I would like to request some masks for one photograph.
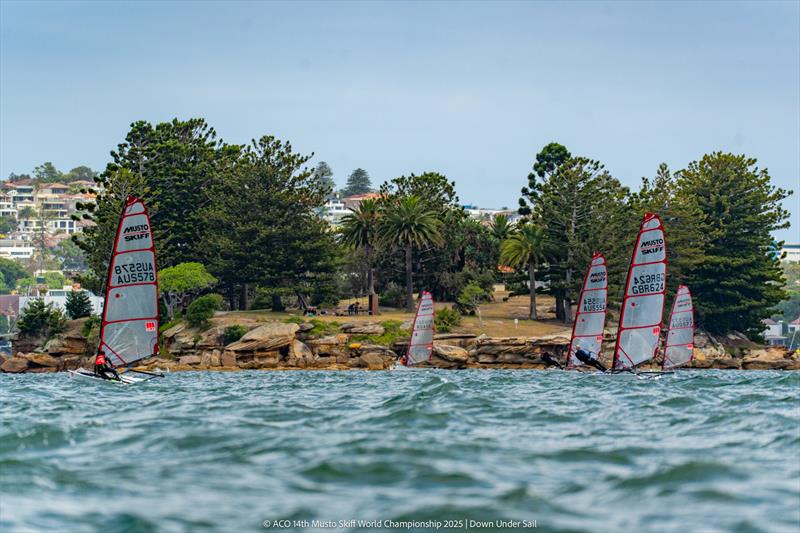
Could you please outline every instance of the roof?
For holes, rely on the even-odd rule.
[[[378,193],[365,193],[361,194],[358,194],[345,197],[343,200],[359,200],[373,198],[377,198],[382,197],[382,195]]]
[[[69,189],[70,186],[65,184],[59,183],[50,183],[48,184],[44,184],[41,188],[45,189],[60,188]]]
[[[26,187],[35,185],[35,181],[32,179],[23,179],[13,182],[6,182],[7,186],[12,188],[16,188],[20,186]]]
[[[778,325],[780,323],[768,318],[762,320],[762,323],[768,326],[774,325]]]
[[[800,315],[799,317],[789,323],[791,325],[800,325]]]

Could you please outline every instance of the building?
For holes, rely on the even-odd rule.
[[[785,243],[781,250],[781,255],[784,255],[783,261],[790,262],[800,262],[800,243]]]
[[[342,199],[333,197],[328,199],[320,211],[321,216],[332,226],[338,226],[344,216],[351,212],[346,206]]]
[[[347,209],[353,209],[357,208],[362,201],[366,199],[374,199],[376,200],[382,197],[382,195],[377,193],[363,193],[365,194],[351,195],[353,196],[344,197],[342,200],[344,204]]]
[[[29,259],[33,256],[35,249],[34,245],[29,239],[13,238],[9,238],[5,239],[0,239],[0,257],[11,259],[16,259],[20,260]]]
[[[765,319],[761,321],[764,324],[765,328],[763,335],[768,345],[775,346],[788,346],[788,338],[784,335],[783,330],[784,322],[777,322],[771,319]]]
[[[65,311],[66,298],[68,293],[73,291],[72,286],[66,286],[61,289],[51,289],[43,296],[19,296],[19,300],[18,309],[23,313],[25,308],[31,300],[43,299],[45,304],[51,304],[55,307]],[[87,293],[91,301],[93,314],[101,314],[103,309],[104,301],[103,297],[97,296],[88,291],[82,290]]]

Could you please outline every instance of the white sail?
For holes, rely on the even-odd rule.
[[[694,326],[693,304],[691,295],[688,287],[681,285],[678,289],[672,308],[664,352],[663,369],[680,367],[690,362],[693,356]]]
[[[606,260],[600,252],[595,252],[587,272],[582,289],[573,327],[571,342],[567,360],[567,369],[584,364],[575,357],[575,353],[579,348],[592,354],[600,354],[602,344],[606,313],[607,295],[607,273]]]
[[[434,321],[434,303],[431,293],[425,291],[419,302],[412,329],[412,334],[408,348],[407,366],[428,361],[431,356],[433,345]]]
[[[659,342],[663,312],[667,266],[665,237],[661,220],[658,215],[647,213],[644,218],[637,239],[628,274],[614,355],[613,368],[618,370],[632,368],[654,357]]]
[[[100,337],[100,348],[104,350],[109,361],[114,366],[127,365],[157,353],[158,327],[157,281],[155,251],[149,215],[141,200],[129,196],[126,202],[117,231],[110,265]]]

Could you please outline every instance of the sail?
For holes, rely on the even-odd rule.
[[[660,336],[664,302],[667,263],[666,256],[666,245],[662,222],[658,215],[647,213],[644,218],[636,242],[627,278],[614,355],[613,368],[618,370],[631,368],[653,358],[657,349]]]
[[[408,349],[407,365],[412,365],[430,360],[433,344],[434,320],[434,303],[431,293],[425,291],[419,302],[412,329],[412,334]]]
[[[690,362],[693,356],[694,327],[693,304],[691,294],[687,286],[681,285],[674,300],[665,344],[663,365],[664,369],[680,367]]]
[[[128,196],[118,227],[110,264],[100,337],[100,346],[113,366],[127,365],[157,353],[158,323],[157,285],[155,251],[150,220],[146,209],[142,201]]]
[[[590,353],[599,355],[602,344],[606,313],[607,295],[607,273],[606,260],[600,252],[595,252],[586,275],[581,293],[573,327],[570,349],[567,359],[567,367],[570,368],[584,364],[575,357],[575,352],[580,348]]]

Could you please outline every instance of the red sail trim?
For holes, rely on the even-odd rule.
[[[591,259],[585,275],[580,296],[578,302],[578,307],[573,325],[570,346],[567,356],[566,367],[569,368],[573,367],[573,347],[575,339],[596,337],[599,335],[576,335],[576,330],[578,323],[580,317],[586,314],[598,314],[602,313],[605,316],[607,309],[607,301],[608,281],[607,264],[605,258],[601,252],[596,251]],[[603,311],[580,312],[580,305],[583,300],[586,292],[606,291],[606,300]],[[585,288],[590,281],[589,277],[594,266],[602,266],[606,269],[605,287]],[[593,263],[598,259],[603,260],[597,265]],[[602,346],[602,340],[600,340],[598,354]],[[603,330],[605,323],[605,318],[603,321]],[[599,336],[602,337],[602,330]]]
[[[680,285],[677,292],[674,300],[672,304],[672,309],[669,320],[669,327],[665,341],[663,362],[662,363],[662,369],[668,369],[667,361],[672,363],[671,367],[687,364],[693,360],[694,356],[693,346],[694,344],[694,311],[693,300],[689,288],[684,285]],[[668,347],[685,346],[690,350],[690,355],[688,360],[678,365],[671,359],[667,355]],[[669,344],[669,333],[676,330],[683,330],[685,329],[692,329],[691,343],[685,343]],[[673,319],[676,315],[687,314],[687,313],[692,315],[692,324],[688,326],[682,326],[674,328],[671,327]],[[681,291],[685,291],[685,295],[688,297],[690,306],[688,309],[677,311],[675,309],[681,295]]]
[[[413,322],[412,321],[411,337],[409,338],[409,342],[407,350],[406,362],[406,366],[410,366],[418,363],[410,361],[411,346],[423,346],[430,349],[427,360],[430,360],[432,352],[433,342],[427,343],[413,343],[414,333],[416,330],[417,320],[419,316],[420,309],[427,295],[431,297],[432,316],[435,315],[434,301],[431,294],[428,291],[424,291],[421,298],[419,299]],[[435,331],[435,323],[432,323],[432,335]]]
[[[132,196],[128,196],[122,209],[109,262],[102,318],[100,329],[100,344],[113,353],[124,364],[128,364],[106,341],[105,337],[106,325],[127,321],[150,320],[155,320],[157,326],[159,318],[158,297],[157,259],[151,221],[148,210],[142,201]],[[107,320],[109,298],[110,290],[135,285],[154,285],[156,289],[156,316],[112,321]],[[153,255],[153,267],[156,274],[154,282],[147,282],[125,285],[112,285],[112,271],[115,257],[130,252],[140,252],[143,251],[151,251]],[[151,241],[151,246],[149,247],[132,250],[117,251],[119,244],[124,220],[130,217],[144,215],[149,229]],[[141,205],[141,212],[126,214],[127,210],[137,203]],[[156,334],[153,354],[158,352],[158,338]]]
[[[123,322],[142,321],[153,320],[157,320],[159,316],[150,316],[152,317],[131,318],[127,319],[111,320],[106,321],[106,324],[111,324]]]
[[[623,327],[625,316],[626,304],[631,297],[643,297],[666,294],[666,269],[667,265],[666,248],[666,239],[662,219],[656,214],[650,213],[646,213],[640,226],[627,274],[621,311],[614,353],[612,368],[617,368],[620,351],[631,364],[632,360],[620,345],[623,330],[651,328],[658,326],[660,328],[663,317],[663,299],[661,308],[660,319],[654,324],[631,327]],[[632,270],[636,267],[647,265],[657,264],[664,263],[664,289],[661,291],[639,295],[629,295]],[[664,246],[664,256],[663,260],[635,263],[636,256],[643,236],[648,233],[658,231],[664,236],[663,248]],[[645,229],[645,225],[653,220],[658,220],[658,227]],[[658,340],[656,342],[653,352],[648,360],[653,358],[658,350]]]

